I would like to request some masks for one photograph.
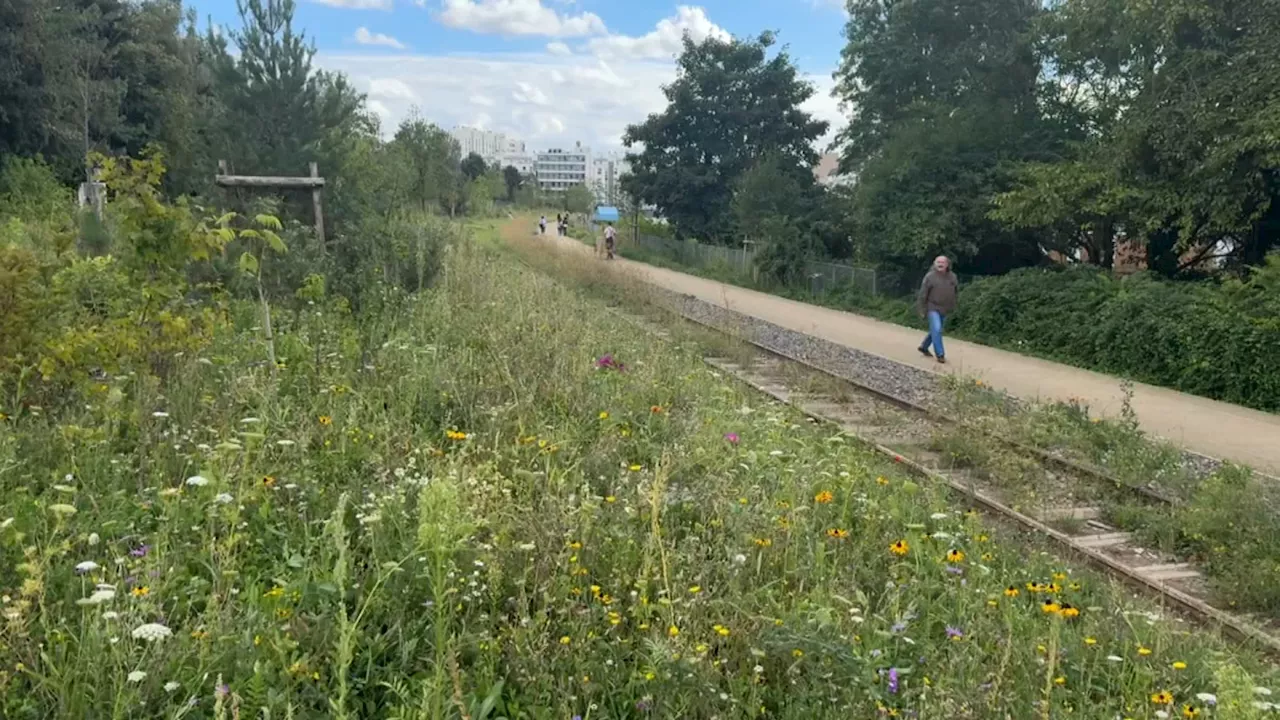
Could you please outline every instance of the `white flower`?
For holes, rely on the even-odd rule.
[[[165,639],[172,636],[172,631],[167,627],[161,624],[155,623],[146,623],[134,629],[131,634],[133,638],[145,640],[149,642],[153,642]]]
[[[1201,702],[1211,706],[1216,705],[1217,701],[1216,695],[1209,693],[1204,692],[1196,694],[1195,698]]]
[[[1159,710],[1154,713],[1155,717],[1160,719],[1165,720],[1170,717],[1169,713],[1163,710]]]
[[[243,424],[257,424],[262,422],[260,418],[254,417],[247,417],[239,421]]]
[[[100,541],[100,537],[98,533],[94,532],[88,536],[87,541],[90,546],[94,546],[98,545]]]
[[[118,618],[119,614],[114,611],[107,611],[102,614],[102,618],[106,620],[114,620]]]
[[[194,487],[202,487],[208,484],[208,480],[202,476],[198,475],[190,477],[185,481],[186,485]]]
[[[1264,696],[1269,696],[1273,693],[1269,688],[1258,686],[1253,689],[1254,693]]]
[[[132,683],[137,683],[146,678],[147,674],[145,671],[135,670],[128,673],[127,680]]]
[[[234,498],[230,494],[226,493],[219,493],[215,498],[215,502],[222,504],[229,504],[233,502]]]
[[[87,560],[79,563],[75,566],[76,573],[87,573],[99,569],[99,564],[91,560]]]
[[[169,413],[162,411],[156,411],[152,413],[153,417],[158,418],[169,418]]]
[[[1114,655],[1108,655],[1106,659],[1112,662],[1122,662],[1124,658]]]
[[[277,445],[283,447],[288,447],[292,446],[296,444],[293,440],[283,439],[276,442]]]
[[[180,683],[173,681],[167,681],[163,687],[164,691],[170,693],[174,691],[180,687]]]
[[[937,512],[930,515],[931,520],[941,520],[945,519],[949,517],[947,513],[941,512]]]
[[[519,544],[518,548],[523,551],[532,551],[536,549],[536,543],[524,543],[520,545]]]
[[[747,558],[745,554],[739,553],[733,556],[733,563],[737,565],[742,565],[746,563]]]
[[[760,665],[755,665],[753,669],[754,672],[758,674],[764,672],[764,668]]]
[[[87,606],[99,605],[107,602],[113,599],[115,595],[115,589],[97,589],[88,597],[77,600],[77,604]]]

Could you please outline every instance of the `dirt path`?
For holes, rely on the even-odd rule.
[[[1096,413],[1113,418],[1121,413],[1124,398],[1119,378],[951,338],[946,339],[948,366],[939,366],[916,351],[924,332],[853,314],[794,301],[666,269],[620,259],[615,262],[647,282],[791,329],[934,372],[959,373],[980,379],[1015,396],[1033,400],[1081,400]],[[1131,405],[1143,430],[1193,451],[1257,468],[1272,475],[1280,474],[1280,416],[1135,382]],[[591,249],[577,241],[548,234],[545,239],[590,257]],[[519,218],[504,226],[503,233],[525,235],[535,226],[528,219]]]

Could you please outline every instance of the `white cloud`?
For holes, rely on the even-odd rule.
[[[373,97],[393,99],[416,100],[417,96],[412,89],[402,80],[395,78],[373,78],[368,85],[368,94]]]
[[[550,54],[558,56],[567,56],[572,54],[572,51],[567,44],[559,41],[555,41],[548,44],[546,48]]]
[[[359,44],[364,45],[383,46],[398,49],[405,49],[405,45],[393,37],[382,33],[375,33],[371,32],[365,27],[358,27],[354,35],[354,40]]]
[[[333,55],[321,52],[317,57],[318,66],[347,73],[356,86],[371,95],[370,108],[382,118],[384,132],[390,136],[416,103],[428,120],[446,129],[483,119],[488,129],[509,134],[527,142],[531,149],[572,146],[576,140],[598,151],[619,149],[626,126],[644,121],[649,113],[660,112],[667,104],[660,87],[675,79],[675,63],[621,58],[583,62],[582,56],[558,57],[540,53],[513,53],[474,55]],[[805,76],[819,92],[804,105],[804,109],[833,124],[829,136],[843,123],[837,102],[828,95],[834,81],[826,74]]]
[[[393,6],[393,0],[313,0],[316,2],[333,7],[349,9],[364,10],[391,10]]]
[[[543,5],[541,0],[443,0],[443,6],[438,18],[441,23],[452,28],[469,30],[477,33],[498,34],[510,36],[529,35],[553,37],[578,37],[603,34],[607,31],[603,21],[597,14],[586,12],[576,15],[561,14]],[[361,3],[374,0],[353,0]]]
[[[516,82],[516,88],[512,93],[512,97],[518,102],[529,104],[545,106],[550,104],[550,101],[546,94],[538,87],[523,81]]]
[[[640,37],[633,37],[622,35],[610,35],[590,40],[588,46],[591,51],[607,57],[625,57],[645,59],[670,59],[679,54],[682,48],[682,39],[687,34],[696,43],[711,37],[728,40],[731,34],[710,20],[702,7],[679,6],[676,15],[659,21],[654,30]]]

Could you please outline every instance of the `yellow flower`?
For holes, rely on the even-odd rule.
[[[1172,668],[1175,670],[1184,670],[1188,667],[1186,662],[1180,661],[1176,661],[1172,663]]]
[[[607,495],[604,499],[606,503],[610,503],[611,504],[616,502],[616,496],[611,495]]]
[[[726,637],[730,635],[730,629],[722,625],[717,624],[713,626],[713,630],[719,635],[723,637]]]
[[[987,604],[989,607],[996,608],[999,604],[998,600],[994,599],[988,599]]]
[[[984,562],[988,563],[994,561],[994,554],[988,552],[982,554],[980,559]]]
[[[1183,706],[1182,711],[1182,717],[1190,719],[1197,718],[1200,714],[1199,709],[1189,704]]]
[[[1139,645],[1138,650],[1138,654],[1141,656],[1148,656],[1152,654],[1152,650],[1144,646]]]
[[[680,632],[679,628],[674,624],[668,627],[667,632],[668,636],[673,638],[679,636]]]
[[[1062,617],[1070,619],[1078,617],[1080,614],[1080,610],[1068,604],[1063,604],[1062,606],[1061,613]]]
[[[591,585],[590,588],[593,597],[599,597],[602,590],[601,586],[597,585]]]
[[[446,432],[447,439],[454,441],[459,441],[466,440],[468,436],[466,433],[458,431],[450,430]]]
[[[571,541],[568,545],[569,549],[577,550],[581,549],[582,545],[580,541]]]
[[[608,614],[610,624],[615,626],[620,624],[621,620],[620,613],[610,611]]]
[[[283,596],[284,592],[284,587],[277,586],[264,593],[263,597],[272,598],[277,598]]]
[[[561,637],[559,641],[561,645],[568,646],[572,642],[570,637],[566,635]]]
[[[710,648],[704,643],[698,643],[695,647],[695,652],[700,653],[705,653]]]
[[[878,485],[884,486],[888,485],[889,481],[883,476],[879,476],[876,481]]]
[[[702,588],[697,585],[693,585],[688,588],[689,594],[697,594],[701,592]]]
[[[140,586],[132,589],[130,594],[134,597],[147,597],[150,593],[149,587],[145,586]]]
[[[829,491],[823,490],[815,495],[814,501],[819,504],[827,504],[832,502],[834,498],[833,494]]]
[[[193,630],[190,634],[191,638],[198,640],[204,639],[208,637],[208,631],[198,630]]]
[[[1061,686],[1065,686],[1066,682],[1066,677],[1060,676],[1053,680],[1055,685]]]
[[[642,466],[638,464],[633,464],[628,467],[631,472],[638,472],[642,470]]]
[[[1065,573],[1058,572],[1053,574],[1053,579],[1057,581],[1061,581],[1066,580],[1067,576]]]
[[[792,656],[797,659],[804,656],[803,650],[797,648],[792,650]]]
[[[965,554],[962,550],[956,549],[951,549],[947,555],[947,561],[953,563],[962,563],[965,559]]]
[[[269,475],[265,475],[262,480],[264,486],[268,488],[273,487],[276,483],[276,477]]]
[[[648,681],[652,681],[657,676],[651,671],[647,672],[646,672],[644,677]]]
[[[1151,697],[1151,703],[1158,705],[1168,705],[1173,703],[1174,699],[1172,693],[1166,690],[1155,693]]]
[[[827,530],[827,534],[830,538],[837,539],[844,539],[848,537],[848,531],[840,528],[832,528]]]
[[[1003,592],[1006,597],[1016,597],[1020,594],[1020,590],[1017,587],[1010,585]]]
[[[770,538],[756,538],[754,541],[757,546],[762,548],[771,546],[772,542]]]
[[[1047,614],[1056,614],[1061,610],[1061,606],[1053,600],[1049,599],[1042,604],[1042,611]]]
[[[609,418],[609,413],[606,411],[601,411],[598,416],[600,420],[605,420]]]
[[[1096,638],[1090,637],[1086,637],[1084,640],[1085,645],[1091,647],[1097,645],[1098,640],[1097,642]]]
[[[322,415],[318,417],[318,422],[323,426],[331,426],[333,421],[331,416],[326,415]]]
[[[985,543],[989,541],[989,537],[985,534],[980,534],[977,538],[977,542],[981,543]]]
[[[904,556],[908,554],[910,549],[909,545],[906,540],[899,540],[890,545],[890,552],[899,556]]]

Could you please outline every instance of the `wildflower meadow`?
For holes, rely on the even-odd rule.
[[[1260,718],[1272,715],[1276,672],[1265,660],[982,517],[831,427],[820,426],[709,369],[691,337],[660,341],[604,310],[602,302],[531,268],[494,244],[471,239],[449,247],[435,286],[412,295],[389,286],[359,309],[317,292],[275,312],[274,366],[266,362],[257,304],[221,305],[202,333],[174,351],[163,379],[137,370],[97,375],[60,407],[7,408],[0,424],[0,715],[10,718],[741,718]]]

